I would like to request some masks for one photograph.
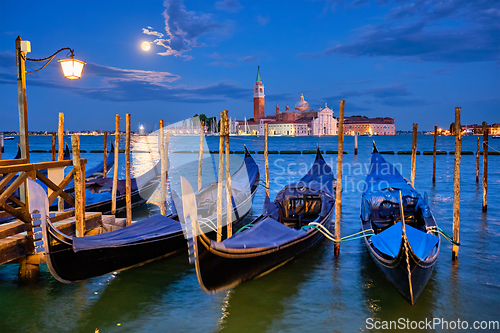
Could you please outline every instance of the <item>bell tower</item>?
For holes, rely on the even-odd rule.
[[[254,102],[254,120],[257,121],[257,120],[265,117],[265,101],[264,86],[261,79],[260,72],[260,66],[259,66],[255,85],[254,86],[254,92],[253,96]]]

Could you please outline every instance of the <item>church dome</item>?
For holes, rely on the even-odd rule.
[[[309,109],[309,105],[304,99],[304,97],[302,93],[299,101],[295,104],[295,110],[300,111],[305,111]]]

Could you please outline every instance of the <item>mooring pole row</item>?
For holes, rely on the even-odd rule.
[[[458,243],[459,241],[459,230],[460,222],[459,218],[460,202],[460,173],[461,151],[461,143],[462,139],[461,134],[461,129],[460,118],[461,108],[456,106],[455,111],[455,144],[454,167],[454,188],[453,215],[453,240]],[[458,245],[454,244],[452,246],[452,260],[458,260]]]
[[[336,188],[335,211],[335,232],[334,232],[336,244],[334,246],[334,255],[338,258],[340,251],[340,244],[339,244],[341,237],[340,230],[342,199],[342,175],[343,153],[344,132],[343,130],[344,114],[345,100],[340,101],[339,115],[338,142],[337,172]]]

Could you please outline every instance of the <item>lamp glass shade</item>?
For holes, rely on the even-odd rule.
[[[65,78],[72,79],[80,79],[83,71],[84,66],[86,63],[82,61],[77,60],[73,58],[68,59],[58,60],[61,65],[63,72]]]

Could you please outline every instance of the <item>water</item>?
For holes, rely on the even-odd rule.
[[[463,155],[461,167],[460,249],[458,262],[451,262],[451,244],[442,238],[441,253],[427,287],[413,307],[404,300],[377,269],[361,240],[342,243],[340,257],[334,259],[332,242],[327,241],[294,261],[259,279],[245,283],[229,291],[208,295],[200,290],[194,268],[189,265],[184,254],[125,271],[67,285],[53,279],[45,265],[41,265],[41,278],[37,284],[25,285],[17,283],[17,264],[0,265],[0,332],[31,331],[113,332],[117,331],[226,332],[305,332],[341,332],[370,331],[366,326],[368,317],[386,321],[422,321],[438,318],[450,322],[467,321],[470,329],[475,321],[500,321],[500,251],[499,247],[500,225],[500,156],[489,156],[488,213],[481,213],[482,199],[481,185],[475,183],[475,156]],[[432,186],[432,156],[418,155],[417,160],[415,188],[422,193],[428,192],[431,209],[440,227],[451,234],[452,227],[453,179],[453,155],[437,155],[437,183]],[[360,196],[357,186],[364,179],[370,158],[372,138],[359,137],[359,156],[353,156],[353,137],[345,138],[343,209],[341,231],[343,237],[360,230],[359,212]],[[272,197],[289,181],[298,180],[313,162],[314,155],[270,155],[271,193]],[[321,137],[270,137],[270,150],[312,150],[318,143],[323,150],[337,150],[337,138]],[[172,180],[186,174],[195,186],[197,163],[183,165],[188,160],[196,161],[196,154],[170,154]],[[379,150],[411,150],[411,135],[399,135],[395,137],[375,137]],[[263,150],[263,138],[231,137],[231,150],[241,150],[244,142],[250,150]],[[199,138],[171,138],[171,150],[197,150]],[[384,155],[388,161],[397,164],[405,177],[410,177],[410,155]],[[156,192],[149,203],[134,211],[134,219],[158,213]],[[82,150],[102,149],[102,137],[81,136]],[[133,154],[134,172],[138,174],[149,168],[143,165],[151,162],[148,154]],[[256,196],[249,220],[261,213],[265,190],[260,188]],[[31,149],[50,149],[51,137],[31,137]],[[418,135],[418,151],[432,150],[433,136]],[[213,181],[216,168],[209,163],[211,159],[208,155],[204,160],[204,181]],[[454,137],[438,137],[438,150],[453,151]],[[476,151],[476,136],[463,137],[462,150]],[[88,159],[88,167],[97,164],[103,155],[86,153],[81,156]],[[6,159],[15,155],[15,141],[6,141]],[[208,137],[206,149],[218,150],[218,137]],[[50,154],[31,154],[32,162],[50,160]],[[325,160],[336,170],[336,155],[325,155]],[[254,154],[255,159],[264,175],[263,154]],[[238,168],[240,156],[231,155],[231,169]],[[500,140],[490,139],[490,149],[500,150]],[[120,159],[120,175],[124,175],[122,153]]]

